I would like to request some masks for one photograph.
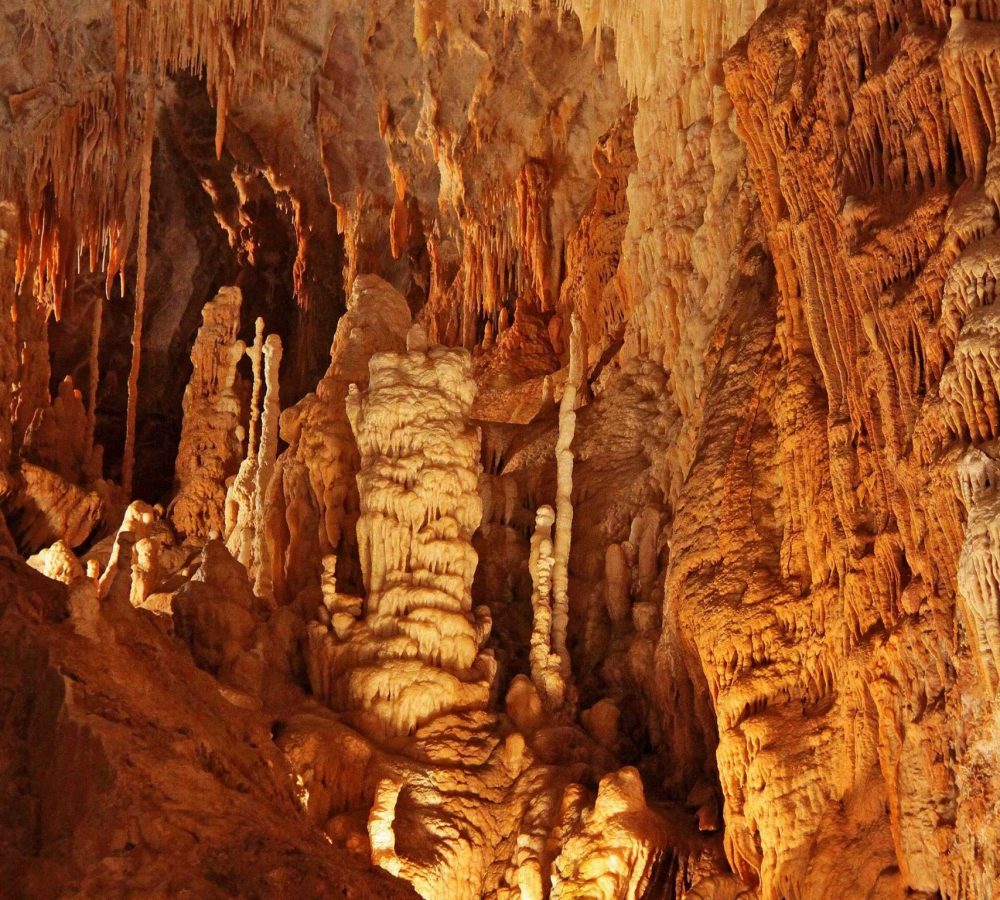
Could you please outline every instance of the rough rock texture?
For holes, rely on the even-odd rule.
[[[314,391],[280,415],[280,437],[289,445],[276,462],[273,493],[266,503],[266,527],[272,548],[272,581],[276,595],[286,603],[302,597],[303,608],[311,614],[320,599],[320,583],[325,558],[332,555],[337,559],[337,576],[343,586],[361,588],[355,529],[359,510],[355,480],[359,464],[358,451],[345,406],[350,385],[367,385],[369,359],[375,352],[403,350],[412,317],[403,297],[378,276],[366,275],[355,278],[345,314],[340,318],[330,351],[329,367]]]
[[[488,608],[472,609],[471,589],[477,558],[470,539],[481,521],[482,502],[478,492],[479,433],[468,423],[475,389],[468,351],[428,347],[422,327],[412,326],[404,353],[378,353],[371,357],[369,385],[364,397],[355,390],[347,399],[347,410],[360,450],[358,544],[366,594],[363,605],[336,592],[335,571],[329,572],[324,587],[325,618],[330,620],[329,632],[315,625],[310,638],[310,679],[316,694],[335,708],[350,711],[362,730],[403,735],[445,713],[486,708],[493,676],[493,660],[479,652],[491,628]]]
[[[994,309],[1000,266],[1000,6],[993,0],[324,0],[80,4],[0,0],[0,533],[5,798],[0,810],[0,880],[22,895],[156,893],[390,896],[393,889],[435,898],[992,897],[1000,880],[1000,704],[1000,314]]]
[[[171,518],[176,529],[183,534],[202,539],[223,535],[227,481],[237,473],[242,452],[239,397],[237,391],[237,365],[246,348],[236,337],[239,330],[242,296],[238,288],[224,288],[202,311],[202,324],[192,350],[193,373],[184,395],[183,408],[183,425],[178,451],[175,477],[176,491],[171,507]]]
[[[8,896],[120,896],[131,893],[174,897],[189,892],[200,897],[317,895],[411,897],[408,887],[356,864],[310,829],[296,805],[294,782],[286,761],[271,742],[266,718],[235,708],[224,699],[212,677],[197,671],[181,648],[164,636],[150,619],[111,605],[86,610],[65,588],[4,559],[0,646],[6,695],[0,763],[3,768],[4,817],[0,872]]]

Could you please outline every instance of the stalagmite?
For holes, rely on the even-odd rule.
[[[48,469],[71,483],[81,485],[91,483],[99,477],[100,453],[87,448],[87,416],[80,393],[68,375],[59,385],[56,396],[49,407],[37,409],[25,432],[22,447],[23,457]]]
[[[86,573],[80,561],[65,543],[58,540],[56,543],[40,551],[27,559],[28,565],[52,579],[69,585],[78,578],[86,578]]]
[[[175,475],[177,492],[171,506],[171,520],[180,533],[202,539],[224,534],[226,490],[227,483],[237,472],[240,462],[242,427],[240,423],[240,404],[236,391],[238,363],[247,349],[236,337],[239,328],[242,297],[239,288],[224,288],[202,310],[202,325],[191,352],[193,372],[184,394],[183,422]]]
[[[263,388],[263,362],[264,332],[265,324],[263,318],[258,318],[255,323],[255,337],[253,345],[247,348],[246,352],[251,361],[252,371],[252,388],[250,408],[250,419],[247,443],[247,458],[252,457],[256,458],[259,438],[261,411],[261,396]]]
[[[571,826],[561,854],[554,863],[550,898],[557,900],[583,896],[609,900],[636,900],[646,895],[654,865],[666,839],[663,823],[647,808],[639,773],[634,768],[625,768],[602,779],[593,810],[583,810],[579,821]]]
[[[373,355],[367,393],[351,392],[346,405],[361,453],[358,543],[367,596],[361,617],[348,632],[337,618],[331,631],[316,623],[310,632],[311,674],[314,691],[335,708],[347,711],[363,730],[376,734],[406,734],[444,712],[482,708],[487,704],[493,670],[493,659],[479,651],[490,630],[489,610],[472,607],[471,589],[477,558],[469,540],[481,519],[482,505],[478,492],[479,432],[468,421],[475,391],[468,352],[429,346],[420,325],[409,330],[406,352]]]
[[[128,506],[115,536],[107,562],[98,578],[98,592],[101,599],[108,598],[118,579],[129,586],[125,593],[134,606],[140,605],[150,587],[149,583],[154,577],[155,551],[148,542],[153,533],[161,511],[142,501],[134,501]],[[143,543],[141,557],[137,548]]]
[[[0,892],[18,896],[419,896],[436,900],[895,897],[989,899],[1000,880],[1000,0],[420,0],[367,4],[237,0],[0,3]],[[110,296],[136,261],[135,316]],[[102,444],[115,471],[123,429],[122,488],[103,480]]]
[[[270,568],[270,548],[265,539],[265,503],[277,456],[278,438],[278,423],[280,412],[279,387],[279,373],[282,356],[281,339],[275,334],[270,334],[265,341],[263,349],[263,366],[266,379],[266,390],[263,407],[254,492],[253,564],[251,569],[255,574],[254,588],[259,597],[272,598],[273,591]]]
[[[235,478],[227,491],[225,511],[225,540],[230,553],[250,572],[253,565],[255,527],[254,522],[257,510],[256,493],[258,483],[257,470],[260,453],[260,402],[263,380],[264,342],[264,319],[258,318],[255,324],[255,341],[245,352],[252,364],[252,385],[249,423],[246,453]]]
[[[192,578],[170,595],[169,604],[175,633],[191,647],[193,658],[199,666],[215,673],[229,685],[240,682],[239,673],[240,662],[252,650],[261,604],[255,597],[245,569],[232,558],[221,541],[211,540],[201,549]]]
[[[258,596],[271,600],[273,596],[271,565],[271,549],[266,536],[266,505],[277,456],[280,409],[280,383],[279,374],[282,356],[282,344],[277,334],[271,334],[264,338],[264,324],[262,319],[257,319],[254,345],[245,350],[252,362],[253,380],[248,441],[246,455],[227,493],[225,503],[225,538],[228,551],[250,572]],[[262,388],[264,392],[263,411],[260,405]]]
[[[373,275],[359,275],[354,281],[344,315],[340,318],[330,351],[330,365],[314,391],[280,415],[280,436],[289,446],[277,461],[273,482],[281,489],[269,507],[267,526],[274,546],[272,570],[276,596],[290,601],[301,595],[312,603],[320,576],[322,557],[339,554],[341,582],[349,586],[360,580],[357,569],[355,524],[357,517],[356,483],[358,452],[345,407],[350,383],[367,384],[369,359],[376,351],[403,350],[412,319],[405,298],[385,281]]]
[[[550,506],[541,506],[537,512],[529,559],[529,569],[533,586],[531,601],[533,613],[533,625],[530,649],[530,662],[532,679],[549,712],[558,711],[565,700],[566,684],[561,669],[559,655],[553,652],[552,604],[551,600],[552,588],[553,550],[551,531],[556,516]]]
[[[571,674],[571,664],[567,641],[569,617],[569,560],[573,523],[573,505],[572,501],[574,460],[572,444],[576,428],[576,403],[583,376],[583,349],[581,345],[581,328],[579,319],[574,315],[571,325],[569,369],[559,409],[559,426],[556,447],[556,469],[555,533],[552,548],[552,648],[559,658],[560,673],[564,682],[569,685]]]

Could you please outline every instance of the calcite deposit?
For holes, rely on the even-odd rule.
[[[1000,888],[1000,170],[1000,3],[990,0],[186,0],[168,3],[0,0],[0,627],[0,895],[7,897],[423,897],[429,900],[936,898],[990,900]]]
[[[447,712],[486,708],[494,669],[491,658],[478,653],[490,631],[489,608],[472,609],[471,586],[478,558],[470,540],[481,519],[482,502],[478,492],[479,436],[469,419],[475,388],[468,351],[429,347],[421,325],[411,327],[405,352],[374,354],[370,361],[369,388],[362,398],[355,387],[345,404],[361,454],[357,477],[361,511],[357,526],[358,547],[366,594],[363,604],[336,592],[335,566],[328,566],[321,619],[331,621],[327,634],[313,626],[310,651],[310,680],[316,696],[347,713],[363,729],[391,734],[408,733]]]
[[[175,479],[176,491],[171,504],[173,525],[179,533],[204,540],[222,535],[225,530],[226,485],[239,469],[242,446],[241,408],[237,391],[238,364],[247,347],[236,338],[239,329],[242,298],[239,288],[224,288],[215,298],[205,304],[202,314],[203,322],[192,349],[192,375],[184,395],[181,439],[178,448]]]

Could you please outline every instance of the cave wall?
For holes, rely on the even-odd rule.
[[[266,548],[268,589],[234,588],[238,613],[193,613],[174,595],[185,578],[227,595],[209,554],[173,535],[150,563],[145,532],[134,546],[148,587],[123,589],[146,612],[178,608],[196,662],[283,723],[277,743],[312,799],[302,805],[316,827],[427,893],[438,882],[453,896],[736,896],[990,896],[999,875],[995,844],[1000,633],[996,477],[1000,390],[994,299],[1000,193],[994,186],[1000,9],[987,0],[774,0],[770,3],[410,0],[181,4],[174,11],[121,2],[63,8],[54,0],[27,8],[8,2],[0,32],[7,108],[0,119],[0,285],[9,314],[0,318],[0,399],[12,412],[0,429],[0,547],[25,557],[62,539],[82,557],[114,539],[130,496],[119,490],[143,204],[150,215],[134,496],[169,506],[192,354],[205,305],[224,284],[242,292],[231,332],[252,348],[257,318],[284,348],[265,479],[251,438],[245,460],[261,515],[244,514],[248,545]],[[385,439],[383,477],[350,422],[350,386],[428,355],[460,358],[477,392],[461,412],[479,431],[479,467],[462,457],[463,491],[477,477],[482,523],[461,533],[460,634],[435,614],[450,571],[434,554],[399,567],[418,600],[372,600],[370,534],[385,517],[436,523],[437,506],[401,512],[397,491],[452,490],[420,457],[445,451],[416,433],[457,408],[447,391]],[[262,376],[241,356],[224,407],[250,429]],[[488,793],[494,831],[474,811],[463,826],[460,797],[472,790]],[[450,686],[421,700],[400,659]],[[153,120],[152,187],[141,191],[143,129]],[[552,702],[535,665],[549,654],[563,686]],[[579,870],[586,854],[617,860],[619,878]],[[417,403],[417,376],[399,376],[391,401]],[[75,463],[50,440],[58,428],[87,450]],[[439,658],[452,639],[474,648],[459,667]],[[356,792],[330,772],[370,766]],[[392,728],[355,727],[373,703]],[[552,535],[535,521],[543,506],[554,507]],[[213,373],[226,348],[195,361]],[[476,774],[447,768],[464,753]],[[458,540],[439,522],[429,540]],[[355,669],[374,677],[337,688]]]

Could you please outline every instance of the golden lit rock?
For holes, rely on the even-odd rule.
[[[1000,312],[1000,5],[992,0],[385,0],[0,3],[0,707],[0,892],[18,896],[414,896],[444,900],[992,897],[1000,880]]]

